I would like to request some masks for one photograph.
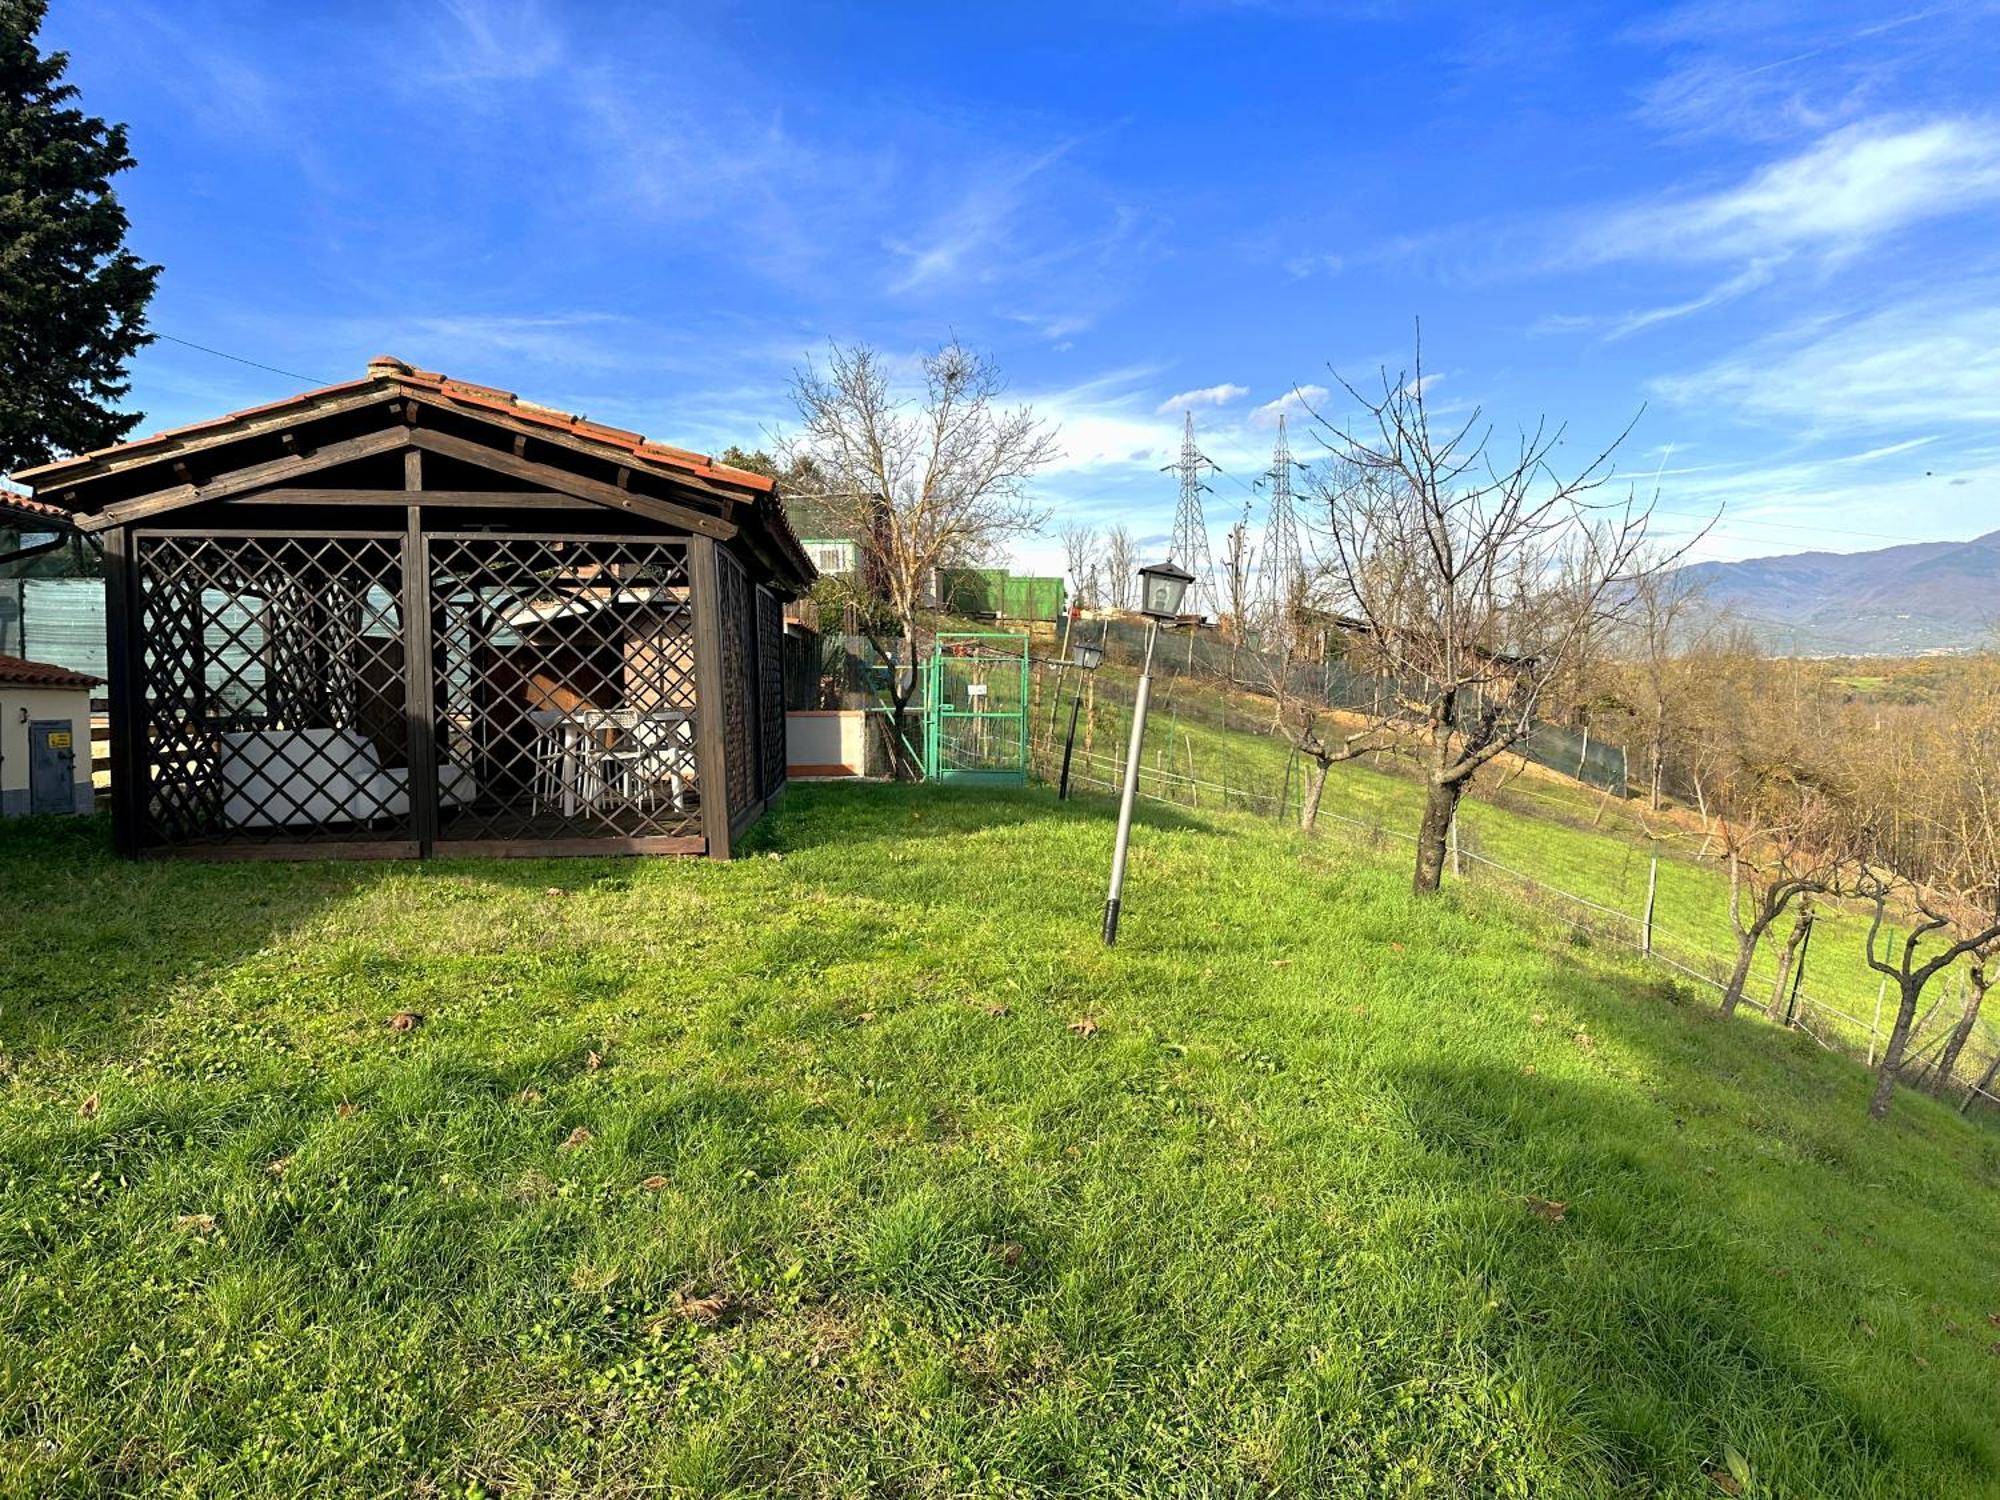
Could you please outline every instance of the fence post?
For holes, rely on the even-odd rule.
[[[1658,857],[1656,850],[1650,854],[1647,890],[1642,924],[1641,951],[1643,955],[1650,957],[1653,951],[1653,937],[1658,875]]]
[[[1867,1065],[1872,1068],[1875,1063],[1875,1053],[1879,1031],[1880,1016],[1886,992],[1886,975],[1878,982],[1878,996],[1872,1021]]]
[[[1996,1055],[1990,1063],[1978,1082],[1969,1089],[1959,1108],[1962,1115],[1967,1113],[1975,1099],[1988,1090],[1993,1081],[1996,1071],[2000,1071],[2000,1055]]]
[[[1455,805],[1447,831],[1448,850],[1451,873],[1454,879],[1462,878],[1459,848],[1459,825],[1457,808]]]

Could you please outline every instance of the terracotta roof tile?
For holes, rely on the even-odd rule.
[[[139,456],[145,449],[280,411],[378,386],[424,392],[465,407],[502,411],[516,419],[623,451],[637,461],[674,470],[755,495],[771,492],[775,486],[771,478],[721,464],[708,455],[649,441],[641,434],[608,426],[528,400],[501,389],[453,379],[438,372],[417,369],[390,355],[371,358],[365,379],[336,384],[19,472],[13,477],[43,483],[70,472],[121,455]]]
[[[0,653],[0,686],[68,688],[89,688],[100,684],[104,679],[50,664],[36,662]]]
[[[33,525],[50,524],[61,530],[70,526],[70,513],[61,507],[26,496],[0,491],[0,523],[11,523],[17,520]]]

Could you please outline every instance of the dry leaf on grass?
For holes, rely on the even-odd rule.
[[[1531,1063],[1529,1064],[1523,1064],[1520,1070],[1524,1076],[1535,1076],[1537,1073],[1537,1066]]]
[[[1734,1496],[1742,1494],[1742,1485],[1725,1469],[1712,1469],[1707,1472],[1709,1478],[1719,1490],[1728,1495]]]
[[[1530,1015],[1529,1019],[1531,1024],[1538,1027],[1545,1025],[1547,1019],[1545,1014],[1540,1012],[1535,1012]]]
[[[100,1107],[100,1094],[94,1091],[81,1101],[78,1112],[83,1119],[92,1119],[98,1114]]]
[[[179,1215],[176,1221],[177,1228],[185,1232],[204,1233],[212,1231],[216,1225],[216,1218],[213,1214],[203,1213]]]
[[[1878,1331],[1868,1319],[1857,1319],[1857,1327],[1862,1334],[1871,1339],[1877,1337]]]
[[[602,1055],[594,1049],[587,1053],[585,1064],[587,1071],[599,1071],[604,1067],[605,1061]]]
[[[281,1178],[286,1174],[292,1159],[289,1155],[273,1157],[266,1165],[266,1173],[273,1177]]]
[[[984,1006],[984,1013],[990,1017],[1004,1017],[1010,1014],[1010,1007],[1001,1003],[993,1003]]]
[[[1024,1246],[1017,1242],[1009,1241],[990,1245],[988,1253],[992,1258],[1009,1267],[1017,1266],[1025,1254]]]
[[[694,1298],[683,1293],[678,1299],[675,1310],[684,1319],[705,1326],[714,1326],[728,1317],[735,1308],[733,1300],[725,1293],[718,1292]]]
[[[530,1105],[542,1102],[543,1096],[539,1090],[529,1086],[520,1091],[515,1097],[516,1102]]]
[[[390,1018],[387,1024],[390,1029],[400,1032],[412,1031],[423,1024],[425,1018],[422,1014],[406,1010],[398,1012]]]
[[[545,888],[544,894],[549,897],[556,898],[560,898],[566,896],[567,892],[561,887],[552,886]]]
[[[658,1192],[664,1190],[668,1185],[669,1179],[662,1175],[655,1174],[642,1180],[638,1185],[644,1190],[650,1192]]]
[[[352,1103],[345,1100],[336,1105],[334,1112],[337,1118],[344,1119],[351,1117],[356,1112],[356,1106]]]
[[[562,1144],[563,1149],[574,1149],[582,1147],[594,1139],[593,1133],[587,1127],[577,1126],[566,1138]]]
[[[1526,1205],[1531,1213],[1548,1223],[1555,1224],[1564,1222],[1566,1211],[1566,1203],[1559,1201],[1546,1199],[1530,1195],[1525,1199]]]
[[[1100,1029],[1098,1024],[1093,1018],[1083,1017],[1069,1022],[1066,1029],[1070,1032],[1080,1037],[1087,1038],[1097,1035]]]

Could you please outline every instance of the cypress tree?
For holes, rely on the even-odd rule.
[[[64,82],[67,54],[42,55],[36,39],[46,13],[46,0],[0,0],[0,473],[113,443],[126,436],[144,415],[115,409],[129,389],[126,363],[150,338],[144,316],[160,270],[125,249],[128,219],[110,186],[111,177],[132,166],[125,129],[77,109],[77,87]]]

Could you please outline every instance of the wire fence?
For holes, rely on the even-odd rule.
[[[1630,946],[1638,955],[1720,995],[1726,988],[1736,961],[1733,933],[1700,933],[1677,923],[1650,898],[1642,911],[1626,910],[1553,883],[1482,852],[1472,829],[1454,826],[1447,856],[1447,877],[1499,887],[1573,929]],[[1873,1066],[1879,1058],[1897,997],[1883,986],[1871,1016],[1865,1018],[1807,987],[1796,969],[1763,1001],[1746,988],[1742,1012],[1806,1036],[1823,1049]],[[1962,1114],[1999,1105],[2000,1053],[1966,1042],[1948,1080],[1934,1076],[1957,1019],[1942,983],[1937,997],[1914,1024],[1899,1074],[1907,1084],[1930,1089],[1955,1103]],[[1304,776],[1287,776],[1279,788],[1182,770],[1167,762],[1171,747],[1162,746],[1141,765],[1137,793],[1148,800],[1191,809],[1242,812],[1285,822],[1297,818],[1304,795]],[[1073,747],[1066,767],[1070,787],[1117,795],[1124,772],[1122,733],[1115,743]],[[1417,843],[1414,831],[1379,818],[1359,818],[1322,803],[1315,826],[1373,850]],[[1045,713],[1043,731],[1032,740],[1034,774],[1052,784],[1063,776],[1064,736],[1049,731],[1058,715]]]

